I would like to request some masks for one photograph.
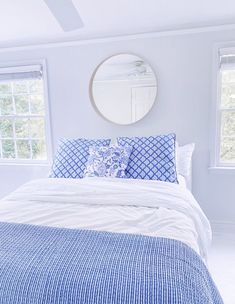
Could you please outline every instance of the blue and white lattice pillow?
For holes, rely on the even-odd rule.
[[[113,177],[122,178],[126,177],[125,170],[128,164],[129,158],[133,147],[127,146],[111,146],[109,147],[91,146],[89,150],[89,155],[84,177]]]
[[[62,139],[60,142],[59,147],[55,156],[54,162],[52,167],[52,171],[49,177],[56,178],[81,178],[84,176],[84,172],[88,158],[89,154],[89,147],[93,145],[104,146],[109,146],[111,139],[99,139],[95,140],[85,139]]]
[[[166,135],[155,136],[145,137],[135,137],[131,138],[127,137],[123,137],[117,138],[118,145],[130,145],[133,147],[132,151],[126,171],[127,178],[141,179],[154,180],[166,181],[168,182],[177,183],[176,161],[175,152],[175,148],[176,138],[175,134],[170,134]]]

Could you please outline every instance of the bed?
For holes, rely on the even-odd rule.
[[[141,180],[93,177],[80,179],[50,178],[32,181],[22,186],[0,202],[0,303],[31,303],[49,303],[124,304],[128,303],[151,304],[155,303],[164,304],[184,303],[189,304],[219,304],[223,302],[206,266],[208,251],[211,239],[210,223],[182,179],[179,184],[153,180]]]

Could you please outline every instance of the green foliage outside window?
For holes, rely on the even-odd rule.
[[[45,138],[45,118],[42,80],[23,80],[19,81],[16,81],[4,83],[0,83],[0,159],[45,160],[47,157]]]
[[[221,100],[221,138],[220,155],[220,159],[222,162],[235,163],[235,70],[227,70],[222,72],[222,77]]]

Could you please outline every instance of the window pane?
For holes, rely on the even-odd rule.
[[[7,159],[11,158],[15,158],[15,152],[14,141],[12,140],[2,140],[2,150],[3,158],[7,158]]]
[[[0,159],[41,160],[47,160],[45,132],[45,113],[43,87],[43,79],[25,79],[15,80],[13,79],[5,82],[0,82]]]
[[[0,119],[0,137],[5,138],[13,138],[13,124],[12,120],[6,119]]]
[[[235,70],[226,70],[222,71],[222,84],[225,84],[235,82]]]
[[[29,92],[35,94],[42,94],[43,90],[42,81],[40,80],[29,80],[28,85],[29,83]]]
[[[0,83],[0,95],[3,94],[10,94],[11,92],[11,84],[9,83]]]
[[[226,111],[222,112],[222,136],[235,136],[235,111],[233,112],[231,111],[225,112]]]
[[[235,83],[231,84],[227,83],[222,85],[221,98],[221,104],[223,108],[235,108]]]
[[[40,141],[32,140],[32,149],[33,159],[42,160],[46,160],[47,157],[46,152],[46,148],[45,141]]]
[[[30,143],[28,140],[18,140],[16,141],[17,149],[18,158],[23,159],[29,159],[31,158]]]
[[[18,81],[14,81],[13,84],[13,92],[14,94],[18,94],[27,93],[28,91],[28,85],[26,80],[22,80]]]
[[[44,138],[45,136],[45,132],[44,119],[31,119],[30,121],[30,125],[31,137],[34,138]]]
[[[4,96],[6,97],[0,96],[0,114],[3,115],[10,115],[14,114],[13,104],[12,99],[13,98],[9,95],[10,96]]]
[[[27,119],[16,119],[15,122],[15,129],[16,137],[19,138],[28,138],[29,136],[29,120]]]
[[[41,115],[44,114],[44,107],[43,96],[41,95],[31,95],[30,99],[31,113],[33,114],[37,114]]]
[[[16,112],[16,114],[28,114],[29,112],[29,99],[28,95],[16,95],[14,98],[15,102]]]
[[[220,157],[221,161],[226,162],[232,163],[235,162],[235,137],[233,138],[225,138],[227,137],[223,138],[222,137],[221,142]]]

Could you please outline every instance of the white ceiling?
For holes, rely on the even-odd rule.
[[[71,32],[64,33],[51,13],[45,4],[43,0],[0,0],[0,46],[25,44],[74,39],[87,39],[140,33],[169,30],[183,29],[208,26],[213,26],[235,24],[235,0],[132,0],[72,0],[78,10],[85,26],[82,29]]]

